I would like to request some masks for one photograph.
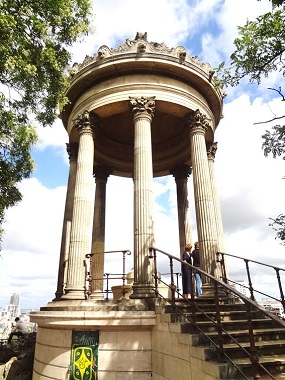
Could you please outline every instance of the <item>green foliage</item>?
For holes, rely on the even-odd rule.
[[[0,0],[0,80],[2,93],[0,99],[0,226],[4,219],[5,210],[21,200],[21,195],[17,185],[23,178],[28,178],[33,169],[34,165],[30,154],[30,150],[37,140],[35,131],[31,125],[29,115],[33,115],[42,126],[52,125],[59,111],[66,101],[64,93],[68,85],[67,69],[71,58],[68,49],[74,42],[88,33],[90,26],[90,0]]]
[[[259,84],[263,77],[268,77],[269,73],[273,71],[279,71],[281,75],[285,75],[285,68],[283,58],[285,50],[285,4],[281,7],[274,7],[272,11],[259,16],[255,21],[249,21],[243,26],[238,26],[239,37],[235,39],[234,43],[236,48],[234,52],[231,56],[231,63],[229,68],[223,69],[221,79],[223,85],[228,86],[237,86],[242,78],[248,77],[250,82]]]
[[[224,68],[224,62],[219,66],[220,85],[229,86],[237,86],[243,78],[248,78],[249,82],[259,84],[263,78],[267,78],[271,72],[278,72],[283,80],[285,73],[285,63],[284,59],[285,45],[285,0],[272,0],[272,11],[259,16],[256,20],[252,21],[248,20],[244,26],[238,27],[239,36],[234,40],[235,50],[231,57],[230,67]],[[267,130],[262,137],[264,142],[262,146],[265,156],[272,154],[274,158],[281,156],[285,159],[285,126],[275,125],[271,131]],[[281,244],[285,245],[285,215],[281,214],[275,219],[271,219],[272,223],[270,224],[277,233],[276,238],[281,240]],[[279,89],[270,89],[277,91],[284,101],[285,99],[280,86]],[[283,117],[276,117],[276,120]]]
[[[266,130],[265,134],[262,137],[264,141],[263,142],[262,147],[264,151],[264,155],[267,156],[270,154],[272,154],[274,158],[278,157],[283,155],[283,160],[285,160],[285,126],[275,125],[277,126],[272,127],[272,131]]]

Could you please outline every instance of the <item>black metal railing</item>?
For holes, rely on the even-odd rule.
[[[150,256],[154,261],[154,284],[156,296],[161,297],[159,293],[158,286],[159,278],[157,264],[157,253],[160,253],[169,259],[169,263],[171,283],[169,287],[171,291],[171,298],[166,300],[171,304],[173,309],[179,311],[190,323],[194,331],[199,331],[217,350],[220,358],[225,358],[235,367],[242,377],[248,378],[243,372],[233,361],[227,354],[225,348],[223,334],[229,336],[232,342],[238,346],[249,358],[252,365],[253,379],[260,379],[260,368],[272,379],[274,379],[273,375],[259,362],[258,353],[255,343],[253,325],[254,318],[253,313],[257,311],[266,317],[272,320],[283,328],[285,328],[285,321],[275,315],[264,309],[255,302],[227,284],[227,282],[221,281],[200,269],[191,265],[168,253],[153,247],[149,247]],[[214,297],[215,313],[214,319],[199,307],[194,296],[194,285],[191,286],[191,298],[184,301],[190,305],[190,316],[183,313],[179,307],[176,298],[177,291],[174,280],[174,261],[189,266],[191,278],[194,271],[200,273],[212,288]],[[238,299],[245,304],[247,319],[247,327],[249,346],[249,350],[247,350],[239,344],[239,342],[225,329],[221,320],[221,306],[226,298]],[[213,324],[218,336],[218,345],[198,326],[196,317],[197,311],[201,313]],[[224,267],[225,274],[226,272]]]
[[[87,299],[89,298],[92,292],[92,283],[95,281],[102,281],[103,285],[102,290],[101,288],[105,300],[109,300],[109,295],[112,294],[112,285],[117,284],[119,280],[123,281],[119,284],[122,286],[122,296],[124,297],[127,292],[126,285],[126,256],[131,254],[131,250],[116,250],[114,251],[108,251],[92,253],[85,256],[88,261],[87,269],[86,274],[86,290],[85,294]],[[122,273],[104,273],[102,278],[93,277],[92,269],[92,265],[93,257],[97,254],[108,254],[111,253],[122,253]]]
[[[234,284],[239,285],[249,290],[251,300],[255,301],[256,299],[255,295],[256,293],[267,297],[272,300],[277,301],[281,303],[283,308],[283,312],[285,313],[285,302],[283,289],[281,279],[280,273],[284,273],[282,274],[285,275],[285,269],[282,268],[246,258],[226,253],[218,252],[217,255],[217,262],[219,262],[221,266],[221,270],[223,282],[229,284]],[[271,287],[274,289],[278,288],[280,296],[280,298],[277,298],[272,295],[266,293],[259,290],[254,287],[252,276],[250,270],[250,265],[257,265],[261,267],[265,267],[273,271],[276,277],[276,286]],[[243,285],[227,277],[227,274],[225,261],[225,257],[230,258],[232,261],[236,260],[240,262],[244,262],[246,274],[248,285]]]

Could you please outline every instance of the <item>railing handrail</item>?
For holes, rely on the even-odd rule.
[[[154,247],[150,247],[149,250],[154,250],[160,252],[169,257],[179,262],[184,265],[184,264],[188,266],[194,271],[198,272],[203,275],[209,278],[214,282],[226,289],[231,293],[235,294],[238,298],[242,299],[245,303],[259,310],[271,319],[279,323],[284,327],[285,327],[285,321],[276,316],[263,308],[255,302],[248,298],[238,291],[225,283],[219,280],[215,277],[199,268],[187,263],[179,258],[159,249]]]
[[[173,260],[189,267],[191,276],[194,270],[207,277],[213,281],[214,285],[215,302],[217,322],[215,322],[216,327],[219,339],[219,344],[218,351],[219,355],[223,354],[238,370],[243,376],[247,379],[243,372],[237,367],[224,351],[223,339],[222,337],[223,325],[221,321],[218,291],[218,286],[222,287],[228,292],[233,294],[243,301],[246,307],[249,339],[250,348],[248,354],[252,364],[253,376],[256,379],[260,377],[258,367],[261,367],[273,380],[274,378],[272,375],[263,364],[259,362],[258,355],[254,339],[254,333],[251,313],[253,309],[260,311],[264,315],[278,324],[285,328],[285,322],[275,315],[264,309],[251,299],[248,298],[241,293],[224,282],[221,281],[201,269],[181,260],[181,259],[166,252],[154,247],[150,247],[149,250],[150,254],[150,258],[154,258],[155,275],[155,288],[156,296],[160,295],[157,288],[157,268],[156,251],[160,252],[168,257],[169,259],[171,271],[173,272]],[[191,288],[191,294],[190,305],[192,305],[192,313],[194,321],[190,323],[196,325],[196,320],[195,309],[197,309],[196,303],[194,299],[193,286]],[[175,304],[175,289],[173,286],[173,275],[171,275],[172,280],[170,287],[172,294],[171,301],[172,307],[177,307]],[[187,298],[186,302],[190,302]]]
[[[254,263],[268,267],[269,267],[276,270],[280,270],[285,272],[285,268],[283,268],[276,266],[272,266],[274,265],[264,263],[254,260],[239,256],[227,253],[221,252],[217,252],[217,256],[219,254],[228,256],[244,260],[245,261]]]
[[[246,286],[250,293],[250,297],[253,301],[255,299],[254,292],[264,295],[269,298],[273,300],[277,301],[281,303],[283,307],[283,311],[285,314],[285,298],[281,280],[280,271],[285,272],[285,269],[280,267],[275,266],[246,258],[239,256],[225,253],[221,252],[217,252],[217,262],[219,262],[221,266],[222,276],[224,282],[231,281],[227,276],[225,265],[225,256],[231,257],[235,259],[242,260],[245,264],[248,283],[248,286]],[[276,275],[280,294],[280,301],[277,298],[260,291],[254,288],[251,277],[249,265],[251,263],[261,265],[274,270]]]

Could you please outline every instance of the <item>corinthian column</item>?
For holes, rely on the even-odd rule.
[[[151,128],[151,123],[155,108],[154,97],[150,98],[141,97],[135,98],[130,98],[130,106],[134,121],[134,281],[132,298],[146,298],[155,296],[152,285],[154,281],[153,276],[153,260],[149,258],[149,247],[154,246],[153,193],[153,180],[152,157]]]
[[[104,299],[103,286],[104,264],[105,238],[105,222],[106,200],[106,188],[107,180],[111,172],[104,167],[96,167],[95,172],[96,189],[95,192],[94,217],[93,222],[92,247],[92,260],[91,275],[92,279],[91,286],[91,299]]]
[[[181,258],[185,249],[185,245],[188,243],[192,243],[192,235],[191,224],[189,218],[189,212],[188,190],[187,186],[188,178],[191,173],[191,168],[187,165],[182,165],[174,168],[172,171],[176,184],[177,197],[178,219],[179,231],[180,251]]]
[[[207,151],[209,167],[209,171],[211,180],[213,200],[214,210],[216,223],[217,233],[217,251],[221,252],[225,252],[224,236],[223,229],[222,217],[221,212],[219,200],[216,184],[214,162],[217,149],[217,143],[216,142],[207,145]],[[217,272],[216,277],[221,278],[221,272],[220,267],[217,267]]]
[[[70,229],[71,225],[73,208],[76,173],[77,167],[78,143],[70,143],[66,145],[69,156],[69,160],[70,164],[66,198],[64,216],[62,232],[62,236],[60,254],[58,275],[57,288],[55,300],[59,300],[64,293],[63,289],[66,281],[66,273],[68,258],[68,254],[70,234]]]
[[[65,295],[61,298],[68,299],[85,299],[85,287],[86,278],[85,255],[90,253],[90,234],[91,230],[90,226],[91,218],[92,193],[93,181],[93,172],[94,150],[92,127],[89,112],[87,110],[75,120],[75,126],[79,133],[79,147],[76,178],[74,198],[74,203],[72,220],[68,267],[67,282],[65,290]]]
[[[216,224],[213,201],[211,180],[209,170],[208,162],[205,139],[206,130],[210,127],[208,123],[205,115],[200,112],[200,110],[197,110],[189,116],[187,121],[189,129],[190,144],[192,165],[195,203],[197,227],[198,233],[198,239],[200,243],[201,259],[201,266],[203,270],[213,275],[216,264],[217,240],[217,233]],[[206,283],[210,281],[205,279]]]

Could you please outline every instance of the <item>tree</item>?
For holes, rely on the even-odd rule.
[[[60,109],[66,103],[65,92],[68,85],[68,73],[67,69],[71,59],[71,55],[68,49],[76,41],[88,33],[90,29],[91,8],[90,0],[1,0],[0,17],[0,146],[0,242],[2,241],[3,233],[2,224],[4,220],[6,210],[21,200],[22,196],[18,188],[19,182],[24,178],[29,177],[33,169],[34,165],[30,152],[37,139],[32,119],[44,126],[52,125]]]
[[[272,0],[272,11],[259,16],[255,21],[249,21],[243,26],[238,27],[239,37],[234,40],[235,50],[231,57],[231,62],[230,67],[224,69],[224,64],[221,65],[219,71],[222,72],[220,84],[234,86],[238,85],[243,78],[249,78],[249,82],[259,84],[263,77],[267,78],[271,72],[275,71],[279,72],[281,77],[285,77],[285,62],[284,58],[285,50],[285,0]],[[268,129],[263,136],[263,148],[265,156],[272,154],[274,158],[282,155],[285,160],[285,125],[275,125],[270,132]],[[281,240],[281,244],[285,245],[285,214],[281,213],[280,215],[273,219],[271,225],[277,233],[276,238]],[[284,102],[285,99],[280,86],[278,89],[269,88],[278,92]],[[273,119],[275,120],[284,118],[285,114]]]

